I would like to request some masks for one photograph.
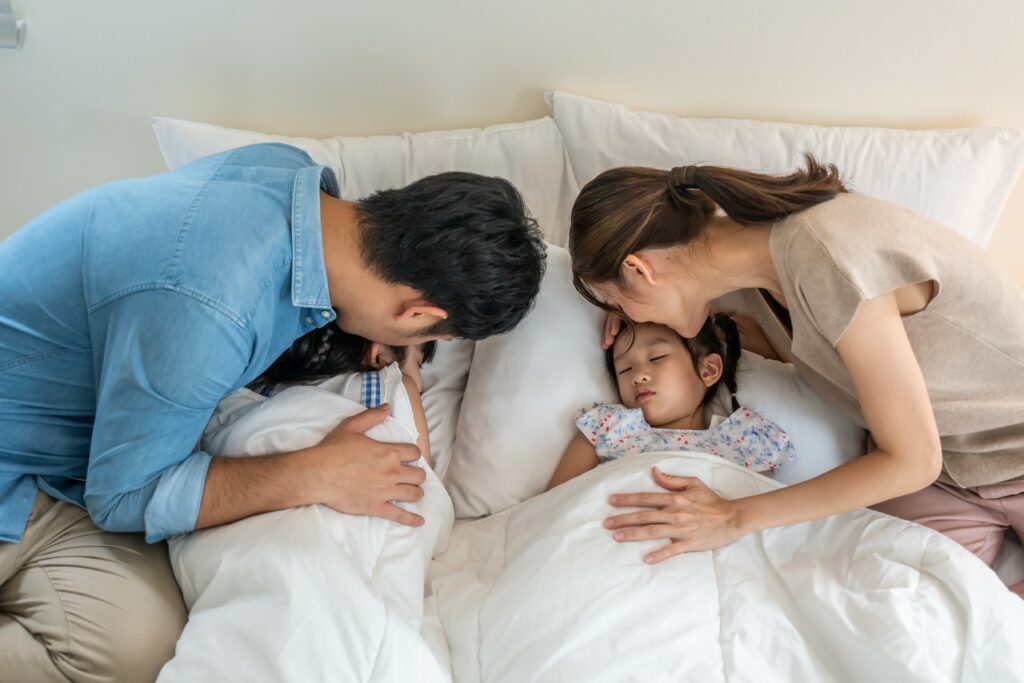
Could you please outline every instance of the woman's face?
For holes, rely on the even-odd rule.
[[[672,330],[660,325],[645,324],[636,326],[633,332],[626,330],[617,337],[614,347],[614,364],[618,389],[623,405],[629,408],[640,408],[648,424],[656,427],[666,425],[691,416],[699,409],[704,397],[706,386],[695,369],[689,352],[680,339]]]
[[[696,288],[688,289],[685,282],[661,285],[640,280],[631,283],[628,290],[612,283],[591,286],[605,303],[619,310],[635,323],[654,323],[664,325],[674,330],[681,336],[688,338],[696,337],[710,313],[709,301],[696,293]]]

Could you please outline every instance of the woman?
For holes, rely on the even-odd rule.
[[[954,232],[902,208],[883,201],[846,193],[836,168],[808,158],[806,169],[778,177],[718,167],[681,166],[668,172],[644,168],[619,168],[603,173],[584,187],[573,208],[569,244],[576,288],[593,303],[638,322],[662,322],[684,336],[695,336],[718,297],[737,291],[752,322],[742,329],[744,347],[794,364],[807,383],[870,431],[873,447],[867,454],[812,480],[772,492],[737,500],[723,500],[697,479],[654,475],[667,492],[612,495],[612,505],[646,509],[606,519],[618,540],[672,539],[645,559],[654,563],[682,552],[716,548],[755,530],[797,523],[868,506],[928,525],[947,534],[992,564],[1008,527],[1024,532],[1024,291],[977,247]],[[620,324],[610,317],[604,345],[610,344]],[[1024,595],[1024,582],[1012,589]]]

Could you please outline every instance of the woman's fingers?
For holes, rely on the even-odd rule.
[[[649,524],[644,526],[636,526],[618,531],[613,534],[613,538],[619,542],[626,542],[648,540],[662,538],[676,538],[681,534],[677,527],[667,524]]]
[[[702,481],[695,477],[670,475],[664,473],[656,467],[652,467],[652,472],[655,483],[664,488],[676,492],[703,485]]]
[[[671,513],[660,510],[644,510],[646,511],[634,512],[610,517],[605,520],[605,527],[611,529],[652,524],[667,523],[671,523],[675,520],[675,516]]]
[[[678,495],[674,493],[640,493],[614,494],[608,498],[609,504],[615,507],[663,507],[672,504]]]
[[[602,343],[602,348],[607,349],[613,344],[616,337],[620,331],[622,326],[622,321],[621,317],[613,313],[609,313],[606,318],[604,330],[604,335]]]
[[[653,552],[647,554],[644,558],[644,562],[650,564],[655,564],[680,554],[687,552],[689,549],[686,540],[678,540],[672,542]]]

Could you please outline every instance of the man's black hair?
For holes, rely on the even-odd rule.
[[[511,331],[529,311],[540,288],[545,264],[545,246],[536,222],[528,214],[522,197],[506,179],[462,172],[449,172],[430,176],[399,189],[379,191],[355,203],[361,227],[361,255],[367,266],[388,283],[406,285],[421,293],[430,304],[445,310],[449,317],[424,332],[429,335],[450,336],[476,340]]]

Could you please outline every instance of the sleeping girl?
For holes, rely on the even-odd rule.
[[[603,463],[631,454],[670,451],[697,451],[718,455],[754,471],[769,472],[796,458],[787,434],[776,424],[737,403],[736,368],[740,354],[739,337],[734,321],[722,313],[709,318],[695,338],[685,339],[666,326],[650,323],[638,324],[618,336],[606,356],[608,370],[618,388],[621,403],[612,405],[596,404],[578,411],[575,421],[580,431],[569,444],[548,486],[548,490]],[[730,393],[732,415],[706,417],[708,406],[723,383]]]
[[[422,520],[415,527],[375,516],[346,514],[321,504],[269,512],[169,539],[169,558],[189,612],[189,619],[173,655],[161,673],[159,683],[189,683],[196,680],[260,680],[302,683],[311,680],[409,680],[414,671],[416,681],[451,681],[422,632],[426,569],[432,557],[446,544],[453,517],[451,501],[430,465],[426,422],[422,406],[419,364],[433,349],[388,347],[346,334],[332,324],[300,338],[252,384],[222,399],[201,438],[201,448],[214,455],[238,457],[291,453],[313,446],[352,420],[366,437],[395,446],[395,454],[408,455],[406,479],[389,503]],[[361,416],[385,403],[391,408],[367,419]]]

